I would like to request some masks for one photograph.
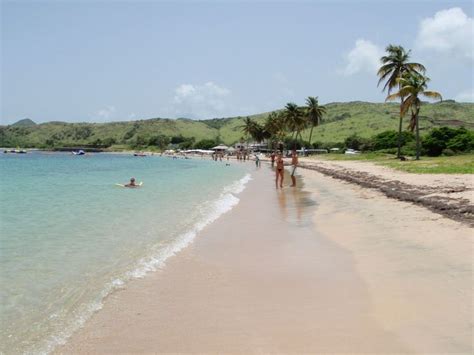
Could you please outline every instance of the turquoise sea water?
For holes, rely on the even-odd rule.
[[[1,322],[0,351],[7,353],[30,352],[48,352],[61,343],[93,313],[101,307],[104,297],[115,289],[123,287],[129,279],[145,275],[149,271],[161,267],[166,259],[190,243],[199,231],[238,203],[238,195],[249,178],[250,165],[232,162],[229,167],[223,162],[198,159],[174,159],[155,156],[140,158],[127,155],[101,154],[78,156],[67,154],[37,152],[24,155],[2,154],[0,158],[1,187],[0,222]],[[136,189],[117,188],[114,183],[126,183],[131,176],[144,183],[143,187]]]

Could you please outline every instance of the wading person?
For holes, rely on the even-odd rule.
[[[298,156],[295,149],[293,149],[292,154],[292,159],[291,163],[292,167],[291,176],[292,182],[291,187],[295,187],[296,185],[296,181],[295,172],[298,165]]]
[[[281,153],[278,153],[276,160],[276,170],[275,168],[276,173],[276,177],[275,184],[276,182],[276,187],[277,189],[279,185],[281,189],[283,187],[284,173],[284,163],[283,158]]]

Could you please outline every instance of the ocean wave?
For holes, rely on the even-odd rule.
[[[143,277],[147,274],[164,267],[166,261],[171,257],[175,255],[192,243],[200,231],[218,219],[219,217],[228,212],[239,203],[240,199],[236,196],[245,190],[246,185],[251,179],[250,174],[246,174],[244,177],[223,188],[222,192],[216,200],[208,202],[204,207],[201,213],[201,218],[186,232],[180,235],[168,244],[160,245],[157,251],[152,255],[141,259],[136,263],[134,268],[120,277],[114,279],[105,285],[100,294],[97,301],[89,304],[77,312],[73,320],[60,333],[50,337],[42,347],[42,350],[36,349],[25,353],[38,354],[47,354],[53,351],[57,346],[64,345],[68,339],[74,332],[83,327],[85,323],[92,315],[103,307],[103,303],[106,297],[116,290],[124,288],[127,281]]]

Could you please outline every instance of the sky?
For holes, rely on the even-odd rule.
[[[162,117],[199,119],[248,115],[279,109],[290,101],[302,105],[308,96],[318,96],[320,103],[355,101],[383,102],[386,96],[377,85],[379,60],[388,44],[396,44],[412,50],[410,59],[424,64],[431,79],[429,88],[441,92],[444,98],[473,103],[474,31],[472,1],[383,1],[196,1],[11,1],[1,0],[1,101],[0,124],[8,124],[27,117],[37,122],[56,121],[79,122],[108,122]]]

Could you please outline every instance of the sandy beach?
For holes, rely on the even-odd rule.
[[[141,279],[130,282],[125,288],[110,295],[103,306],[57,353],[388,353],[472,353],[472,250],[473,234],[468,225],[445,218],[424,208],[385,197],[382,193],[339,181],[312,170],[299,169],[298,187],[275,190],[272,171],[267,164],[255,171],[237,206],[202,231],[193,244],[168,261],[165,267]]]

